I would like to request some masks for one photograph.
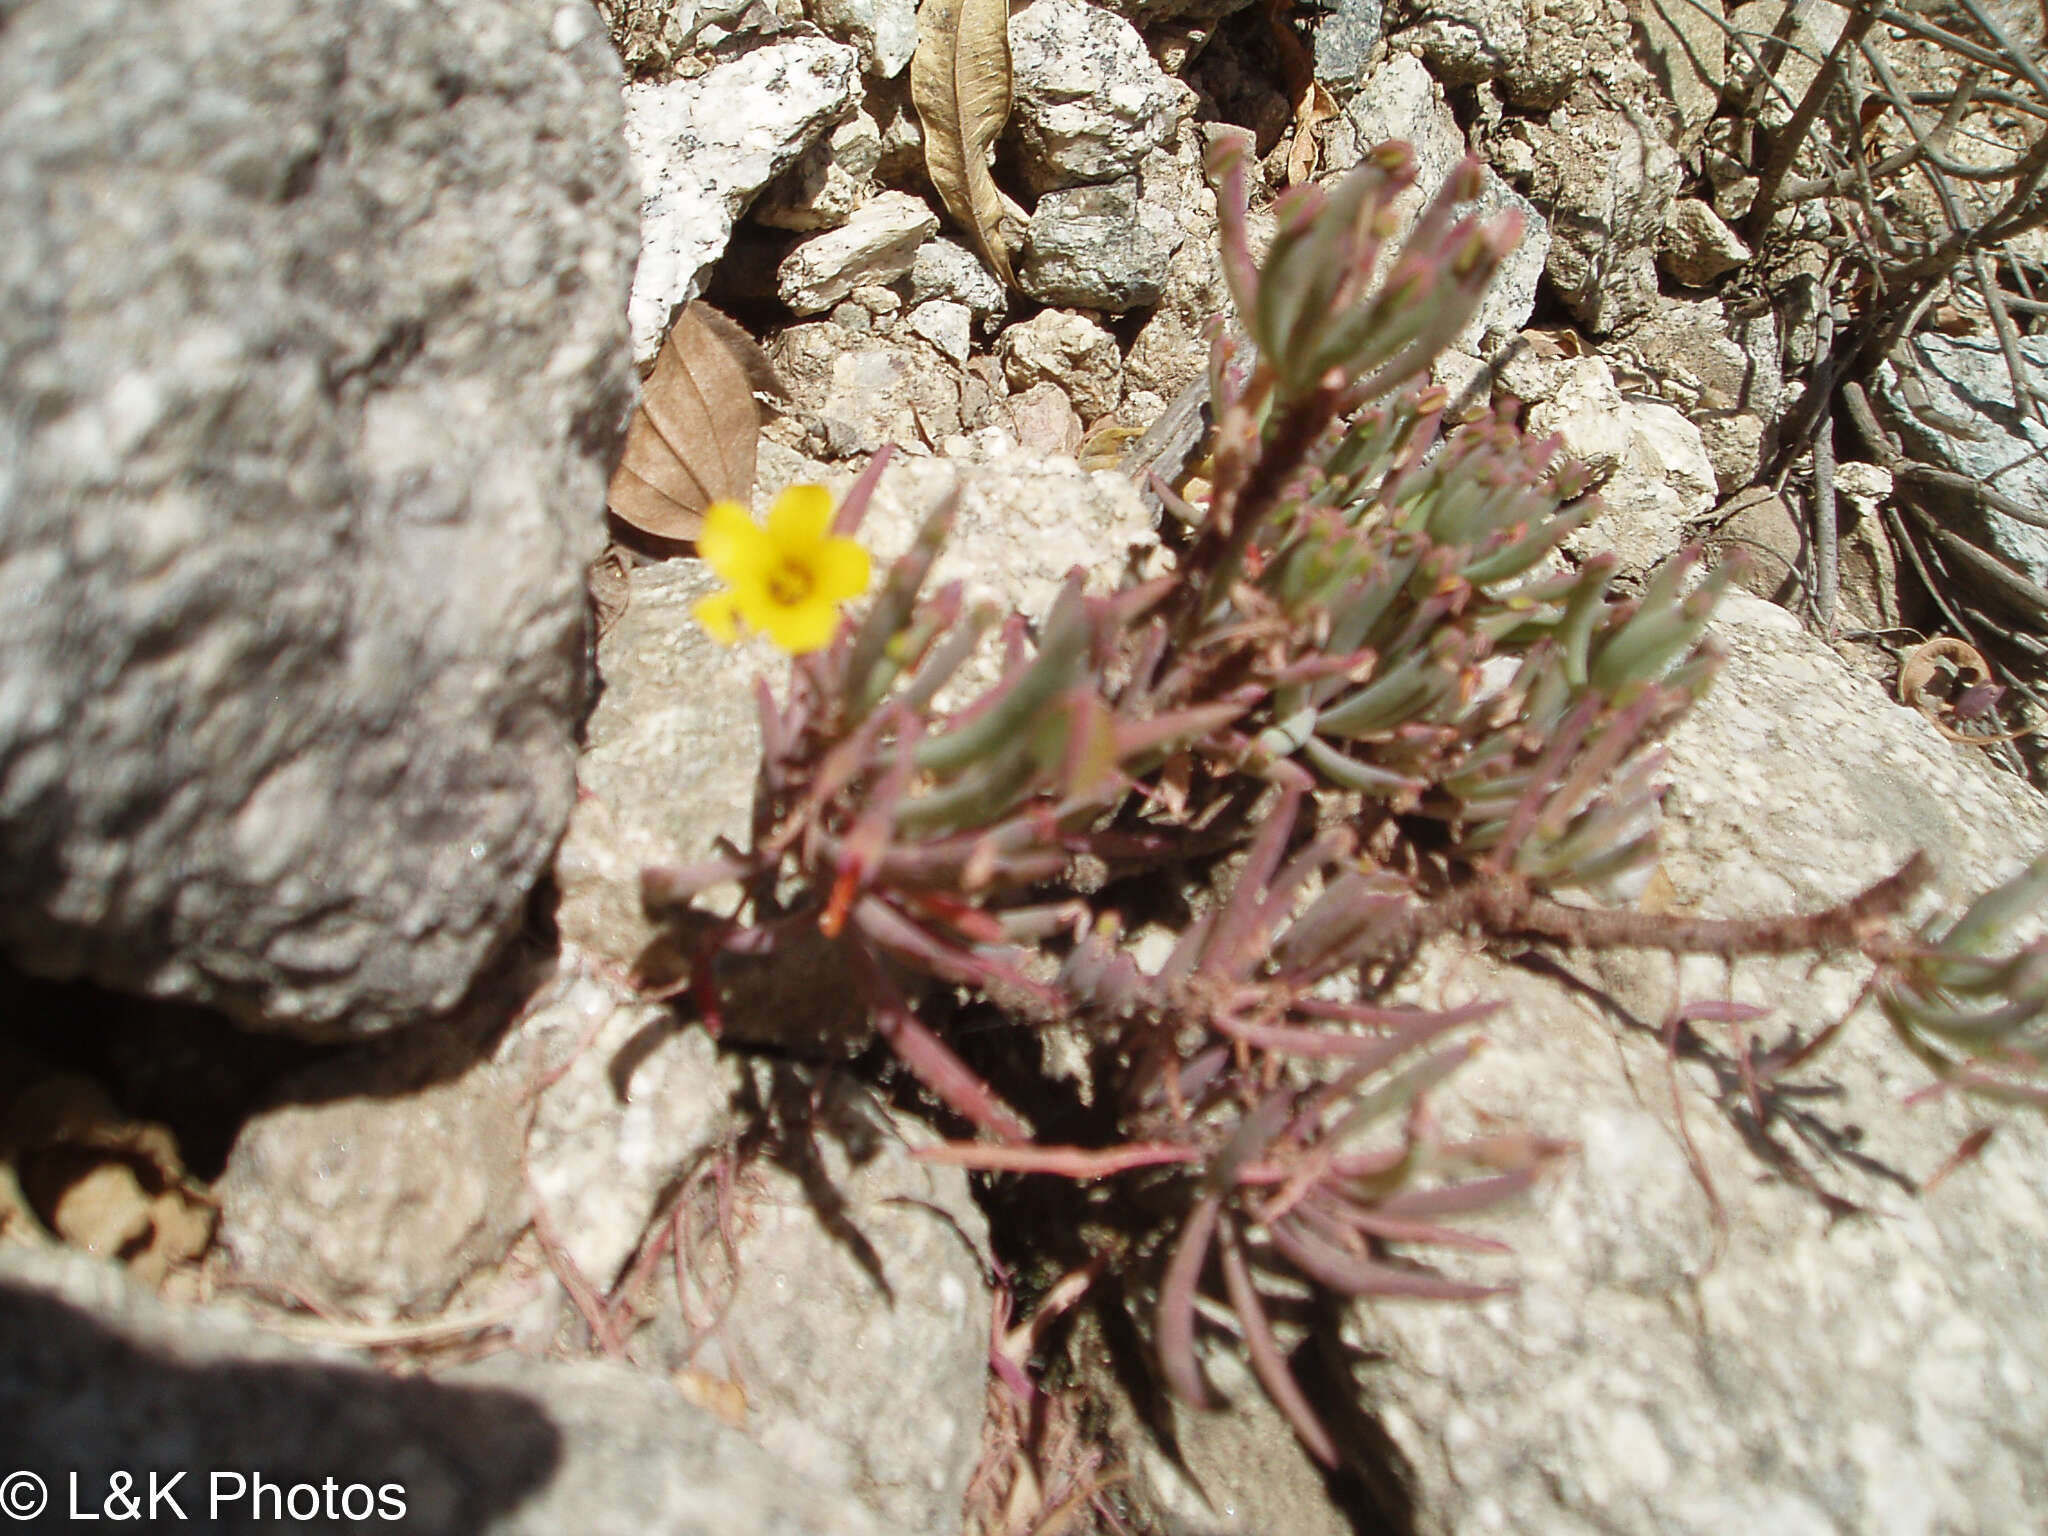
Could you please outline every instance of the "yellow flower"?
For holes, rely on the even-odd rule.
[[[791,655],[815,651],[829,644],[837,625],[839,603],[864,593],[871,577],[868,552],[853,540],[829,534],[833,511],[830,493],[816,485],[797,485],[784,490],[772,503],[765,530],[737,503],[722,500],[708,507],[697,541],[698,552],[727,584],[727,589],[700,600],[693,610],[698,621],[721,643],[732,644],[743,627],[766,635]]]

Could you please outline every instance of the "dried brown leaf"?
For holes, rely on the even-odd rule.
[[[629,426],[626,447],[607,493],[611,511],[635,528],[663,539],[686,540],[696,537],[705,507],[720,499],[748,501],[754,480],[761,416],[754,392],[782,393],[772,367],[749,336],[733,321],[701,300],[691,302],[671,330],[644,385],[642,401]]]
[[[995,272],[1011,287],[1016,284],[1002,227],[1003,201],[988,166],[989,151],[1010,113],[1013,89],[1006,0],[925,0],[919,9],[919,40],[910,65],[912,95],[923,129],[927,169],[945,206]]]
[[[1313,177],[1319,158],[1318,127],[1338,115],[1337,104],[1320,82],[1313,82],[1303,94],[1295,110],[1293,136],[1287,157],[1286,172],[1288,185],[1300,185]]]

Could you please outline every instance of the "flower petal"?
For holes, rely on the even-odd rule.
[[[734,586],[764,584],[776,558],[774,542],[737,501],[718,501],[708,506],[696,541],[699,554],[726,582]]]
[[[799,604],[780,606],[764,616],[764,627],[770,638],[777,646],[793,655],[800,655],[818,650],[829,644],[838,626],[838,610],[835,604],[814,597]]]
[[[738,602],[736,594],[728,589],[705,596],[693,606],[692,612],[698,623],[720,643],[728,646],[734,644],[739,637],[738,624]]]
[[[768,515],[767,534],[774,549],[785,559],[807,563],[815,550],[825,542],[833,514],[832,497],[825,488],[817,485],[793,485],[782,491],[772,504]]]
[[[870,557],[867,549],[851,539],[833,537],[825,540],[811,561],[816,595],[829,602],[836,602],[861,595],[867,590],[871,577]]]

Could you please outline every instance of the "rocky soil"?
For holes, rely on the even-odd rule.
[[[1745,233],[1765,154],[1743,125],[1790,120],[1743,46],[1778,25],[1779,0],[1498,0],[1244,8],[1225,0],[1029,0],[1008,18],[1015,100],[995,155],[1016,282],[1002,282],[934,190],[909,92],[914,0],[461,0],[424,14],[398,0],[20,0],[0,39],[0,295],[0,942],[22,972],[0,1040],[0,1412],[19,1464],[49,1477],[258,1468],[276,1483],[402,1485],[412,1530],[1026,1533],[2022,1531],[2048,1506],[2048,1130],[1948,1099],[1904,1109],[1923,1077],[1866,1016],[1834,1059],[1835,1090],[1777,1143],[1743,1135],[1740,1079],[1717,1041],[1672,1064],[1651,1022],[1721,978],[1642,955],[1542,971],[1446,945],[1417,969],[1418,997],[1512,1002],[1445,1114],[1509,1118],[1579,1142],[1581,1156],[1491,1229],[1516,1249],[1520,1291],[1476,1307],[1361,1309],[1341,1325],[1352,1466],[1326,1477],[1227,1355],[1211,1365],[1233,1405],[1210,1416],[1165,1407],[1084,1320],[1052,1355],[1035,1424],[990,1372],[1020,1296],[970,1178],[911,1155],[936,1133],[854,1064],[870,1044],[830,975],[771,976],[721,1047],[646,984],[664,957],[640,902],[640,870],[703,856],[750,817],[762,653],[719,648],[689,617],[711,574],[601,514],[627,408],[679,305],[706,296],[759,337],[784,389],[760,446],[756,504],[799,481],[844,489],[876,449],[897,445],[864,534],[882,561],[953,491],[962,514],[938,573],[1032,613],[1076,565],[1102,583],[1163,556],[1157,515],[1119,455],[1198,381],[1227,303],[1203,151],[1220,134],[1250,136],[1259,216],[1286,185],[1334,179],[1387,138],[1415,146],[1422,201],[1470,149],[1488,165],[1482,207],[1521,216],[1526,237],[1438,378],[1468,405],[1510,397],[1598,476],[1609,511],[1571,544],[1638,580],[1692,539],[1754,558],[1717,625],[1729,671],[1675,740],[1659,902],[1708,915],[1755,915],[1838,900],[1923,847],[1952,897],[2005,877],[2048,841],[2024,754],[1896,687],[1901,658],[1951,624],[1914,577],[1883,455],[1815,467],[1796,423],[1843,307],[1840,209],[1816,197]],[[2012,384],[1992,317],[1954,285],[1871,389],[1904,454],[2031,501],[2048,426]],[[1741,969],[1732,986],[1809,1030],[1854,1006],[1867,966]],[[2040,529],[1978,504],[1967,526],[2029,582],[2048,582]],[[1815,634],[1814,505],[1824,486],[1840,517],[1831,637]]]

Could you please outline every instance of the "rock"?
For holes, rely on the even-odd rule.
[[[1686,287],[1705,287],[1751,259],[1751,250],[1705,201],[1690,198],[1674,200],[1668,213],[1659,250],[1659,263],[1667,274]]]
[[[701,56],[727,42],[736,32],[773,33],[775,17],[755,0],[628,0],[605,6],[588,21],[599,24],[609,14],[613,41],[630,80],[672,79],[676,74],[702,72]],[[556,10],[557,24],[581,24],[585,18],[573,16],[571,6]],[[564,15],[572,15],[572,23],[562,23]]]
[[[1527,45],[1526,0],[1449,0],[1448,4],[1430,4],[1415,25],[1399,28],[1391,41],[1421,58],[1433,78],[1449,86],[1469,85],[1498,77],[1520,59]]]
[[[756,1164],[757,1194],[743,1202],[747,1220],[731,1302],[716,1331],[718,1346],[745,1386],[750,1432],[807,1483],[839,1491],[875,1511],[892,1532],[950,1536],[959,1531],[964,1491],[980,1457],[987,1388],[991,1306],[986,1223],[960,1170],[916,1162],[909,1151],[938,1139],[919,1124],[889,1114],[855,1087],[841,1106],[846,1128],[806,1127],[810,1147],[791,1158],[808,1171]]]
[[[1476,977],[1464,952],[1437,956],[1447,997],[1509,995],[1510,1008],[1487,1022],[1489,1048],[1432,1100],[1451,1136],[1467,1134],[1471,1114],[1577,1140],[1581,1151],[1521,1209],[1483,1224],[1514,1247],[1518,1292],[1468,1309],[1389,1305],[1355,1314],[1356,1340],[1375,1360],[1360,1381],[1413,1473],[1421,1531],[1958,1531],[2026,1529],[2038,1505],[2036,1446],[2048,1432],[2048,1338],[2033,1300],[2048,1281],[2048,1192],[2040,1183],[2048,1132],[2040,1120],[1945,1098],[1910,1108],[1900,1102],[1926,1075],[1868,1013],[1799,1077],[1840,1085],[1841,1096],[1789,1102],[1818,1128],[1862,1127],[1850,1157],[1831,1161],[1780,1121],[1775,1131],[1824,1184],[1874,1211],[1845,1219],[1761,1161],[1733,1124],[1743,1092],[1725,1055],[1721,1106],[1698,1064],[1679,1068],[1687,1131],[1712,1175],[1726,1231],[1687,1162],[1656,1025],[1674,997],[1673,964],[1661,954],[1617,955],[1594,976],[1650,1027],[1624,1031],[1586,1002],[1512,970]],[[2048,810],[2037,795],[1851,674],[1788,613],[1733,593],[1714,629],[1732,653],[1717,686],[1672,737],[1665,871],[1683,911],[1753,917],[1841,900],[1921,847],[1933,851],[1947,900],[1975,893],[2048,844]],[[1753,1030],[1769,1041],[1834,1022],[1857,1000],[1868,963],[1797,958],[1737,964],[1732,996],[1774,1008]],[[1982,1156],[1921,1197],[1867,1171],[1871,1158],[1915,1184],[1936,1172],[1988,1110],[2000,1128]],[[1729,996],[1721,962],[1699,956],[1676,981],[1686,999]]]
[[[874,175],[882,185],[923,193],[930,185],[923,150],[922,129],[910,96],[907,74],[888,81],[868,79],[861,113],[875,122],[882,143]]]
[[[1769,423],[1776,421],[1783,392],[1775,316],[1771,311],[1732,321],[1718,299],[1692,302],[1664,300],[1645,318],[1624,330],[1606,350],[1645,378],[1698,427],[1719,488],[1725,494],[1750,484],[1761,467]]]
[[[1110,472],[1089,475],[1069,460],[1040,462],[1020,456],[987,463],[929,460],[900,460],[883,476],[862,535],[880,562],[906,551],[921,520],[957,487],[962,502],[951,536],[933,568],[931,586],[964,580],[969,601],[983,596],[1009,610],[1036,616],[1045,612],[1068,573],[1079,568],[1089,576],[1089,591],[1107,591],[1130,553],[1157,545],[1155,521],[1129,481]]]
[[[630,179],[617,136],[616,64],[596,29],[556,49],[546,7],[482,0],[472,14],[314,0],[288,8],[194,0],[143,6],[15,4],[0,35],[0,222],[12,231],[0,271],[0,719],[0,943],[26,968],[211,1004],[251,1026],[310,1035],[367,1034],[451,1009],[508,938],[566,820],[585,686],[583,568],[600,546],[603,484],[632,383],[617,309],[633,247]]]
[[[586,727],[586,747],[578,765],[581,793],[556,865],[562,895],[556,921],[565,945],[611,962],[622,973],[632,968],[655,935],[641,907],[638,876],[646,866],[689,862],[709,857],[718,836],[745,839],[750,825],[759,735],[752,689],[759,658],[718,645],[690,616],[691,607],[719,584],[701,562],[668,561],[631,569],[625,610],[598,643],[598,669],[605,685]]]
[[[1528,7],[1526,45],[1501,73],[1497,86],[1506,103],[1523,113],[1546,113],[1557,108],[1586,86],[1601,104],[1620,105],[1662,125],[1674,114],[1633,54],[1630,15],[1626,0],[1537,0]]]
[[[687,1174],[737,1127],[740,1069],[699,1026],[681,1024],[666,1004],[646,1001],[602,974],[570,971],[517,1025],[519,1054],[544,1064],[549,1081],[534,1112],[526,1145],[528,1184],[568,1257],[599,1293],[611,1295],[650,1227]]]
[[[1222,273],[1214,240],[1184,242],[1168,263],[1162,297],[1155,311],[1138,332],[1123,363],[1129,423],[1142,426],[1148,424],[1182,388],[1206,370],[1210,349],[1204,331],[1211,318],[1229,313],[1232,303]]]
[[[1894,492],[1895,478],[1891,471],[1879,465],[1858,461],[1846,461],[1838,464],[1834,484],[1839,495],[1856,506],[1860,514],[1867,514],[1877,509]]]
[[[873,319],[880,319],[900,313],[904,305],[902,295],[895,287],[869,281],[856,284],[850,291],[849,298],[852,303],[865,309]]]
[[[1139,177],[1134,176],[1104,185],[1079,187],[1045,194],[1034,211],[1018,277],[1023,291],[1045,303],[1119,313],[1157,302],[1167,262],[1185,237],[1170,211],[1141,196]]]
[[[640,907],[641,869],[709,858],[719,837],[746,842],[760,745],[753,686],[760,676],[780,688],[786,666],[755,647],[722,648],[692,618],[692,605],[719,585],[707,565],[676,559],[631,570],[628,605],[600,641],[598,663],[605,686],[588,725],[578,806],[556,870],[563,895],[556,922],[572,960],[623,976],[657,936]],[[1123,551],[1156,543],[1152,520],[1127,479],[1085,475],[1076,464],[1012,460],[990,465],[898,459],[883,476],[862,533],[880,571],[909,547],[915,528],[956,486],[963,498],[953,534],[932,571],[932,586],[960,579],[1012,610],[1041,614],[1070,568],[1087,568],[1102,585],[1121,567]],[[762,449],[757,504],[764,505],[790,482],[824,483],[843,495],[853,475],[803,460],[771,440]],[[697,1104],[719,1079],[686,1035],[648,1060],[686,1104]],[[568,1015],[582,1009],[582,1030],[610,1029],[589,980],[544,1019],[551,1041],[569,1032]],[[839,328],[822,322],[793,328],[778,339],[786,371],[791,337]],[[560,1118],[571,1129],[582,1120],[571,1102]],[[855,356],[876,344],[849,336]],[[634,1077],[635,1114],[644,1084]],[[585,1053],[601,1063],[608,1052],[593,1048]],[[549,1062],[566,1059],[550,1045]]]
[[[681,1536],[874,1536],[884,1528],[838,1490],[818,1489],[660,1378],[608,1362],[547,1363],[504,1354],[441,1372],[395,1378],[373,1358],[293,1344],[218,1310],[170,1306],[129,1283],[117,1268],[61,1252],[33,1253],[9,1244],[0,1253],[0,1407],[10,1428],[10,1468],[37,1472],[55,1500],[67,1499],[72,1474],[86,1503],[128,1473],[139,1496],[154,1471],[182,1512],[221,1530],[265,1524],[246,1510],[254,1476],[302,1509],[327,1497],[353,1517],[368,1509],[423,1536],[545,1536],[570,1528],[603,1536],[658,1530]]]
[[[1028,320],[1004,330],[995,349],[1010,388],[1021,392],[1042,379],[1060,384],[1083,417],[1092,421],[1113,411],[1120,397],[1122,364],[1114,336],[1103,326],[1084,314],[1048,309]]]
[[[1349,156],[1330,166],[1333,172],[1348,169],[1361,152],[1393,138],[1408,142],[1416,152],[1418,181],[1395,205],[1401,237],[1467,153],[1464,134],[1438,86],[1416,58],[1404,54],[1390,57],[1372,75],[1345,109],[1355,140]],[[1551,240],[1544,216],[1489,169],[1474,210],[1490,220],[1511,209],[1520,213],[1526,223],[1520,244],[1508,255],[1475,316],[1453,345],[1475,351],[1489,333],[1515,331],[1528,320]]]
[[[1907,454],[1928,464],[1951,469],[2034,508],[2048,506],[2048,466],[2042,459],[2048,428],[2016,408],[2011,377],[1994,338],[1949,338],[1933,332],[1915,336],[1884,366],[1874,375],[1873,404],[1899,434]],[[1953,496],[1936,502],[1957,529],[2003,556],[2036,583],[2048,584],[2048,532],[1994,511],[1978,508],[1969,497]],[[2037,395],[2048,395],[2048,339],[2022,336],[2019,345]]]
[[[1599,483],[1610,479],[1619,469],[1629,447],[1630,431],[1624,416],[1626,406],[1607,362],[1595,356],[1580,356],[1556,364],[1540,400],[1529,412],[1527,427],[1532,438],[1557,434],[1567,455],[1582,462]]]
[[[1103,8],[1129,20],[1148,35],[1185,37],[1191,34],[1204,38],[1214,35],[1217,25],[1223,18],[1248,6],[1252,0],[1107,0]]]
[[[1763,485],[1734,495],[1718,515],[1713,529],[1705,539],[1709,559],[1717,565],[1739,550],[1747,563],[1735,580],[1758,598],[1788,606],[1799,590],[1798,571],[1807,543],[1804,524],[1783,498]]]
[[[1551,398],[1529,411],[1529,428],[1534,435],[1559,434],[1566,454],[1585,462],[1598,481],[1603,510],[1596,520],[1573,536],[1566,546],[1577,556],[1614,553],[1623,576],[1641,576],[1680,547],[1688,525],[1714,504],[1717,485],[1698,430],[1671,406],[1623,398],[1605,360],[1587,355],[1568,364]]]
[[[1038,457],[1075,456],[1083,439],[1083,423],[1066,393],[1054,382],[1042,380],[1005,402],[1012,435],[1024,452]]]
[[[1722,0],[1699,0],[1674,6],[1658,0],[1631,0],[1630,8],[1637,34],[1636,54],[1675,111],[1678,147],[1687,147],[1697,139],[1718,108],[1728,76],[1728,48],[1724,31]]]
[[[929,341],[955,363],[964,364],[968,359],[972,342],[973,312],[967,305],[946,300],[933,299],[919,305],[908,314],[906,322],[912,332]]]
[[[1150,157],[1143,181],[1148,196],[1158,187],[1160,201],[1176,211],[1185,236],[1167,263],[1159,301],[1130,344],[1124,363],[1128,424],[1147,425],[1183,387],[1206,368],[1209,355],[1208,328],[1212,321],[1231,312],[1232,305],[1219,260],[1215,195],[1203,173],[1204,132],[1187,123],[1170,157],[1163,150]],[[1270,238],[1270,214],[1261,208],[1250,214],[1254,243]]]
[[[640,955],[577,947],[488,1055],[467,1057],[443,1037],[407,1038],[393,1048],[312,1068],[286,1085],[287,1101],[253,1116],[238,1137],[216,1190],[222,1212],[221,1238],[241,1276],[348,1316],[380,1321],[435,1312],[473,1275],[499,1263],[531,1220],[536,1198],[568,1256],[599,1291],[608,1293],[678,1179],[733,1126],[734,1069],[700,1029],[678,1030],[669,1009],[638,997],[619,981]],[[618,884],[637,896],[640,863],[619,859]],[[614,664],[622,688],[646,685],[628,666]]]
[[[1177,119],[1192,106],[1192,93],[1161,71],[1134,25],[1086,0],[1034,0],[1011,18],[1009,32],[1015,90],[1010,129],[1018,148],[1018,166],[1028,187],[1038,194],[1076,185],[1116,181],[1135,172],[1148,152],[1173,140]]]
[[[629,309],[636,359],[653,358],[675,307],[702,292],[711,265],[725,249],[737,218],[754,195],[859,103],[858,54],[849,47],[813,37],[767,45],[696,77],[655,85],[629,85],[625,91],[627,139],[640,170],[642,189],[642,251]]]
[[[1881,468],[1851,462],[1839,466],[1852,474],[1836,482],[1843,494],[1838,506],[1838,566],[1837,629],[1842,631],[1899,629],[1904,623],[1901,576],[1892,541],[1877,513],[1877,501],[1852,492],[1853,472],[1861,470],[1888,476]],[[1858,649],[1852,654],[1867,659],[1863,671],[1876,675],[1882,685],[1896,682],[1896,668],[1890,655]]]
[[[824,457],[834,459],[864,456],[891,442],[906,446],[943,439],[961,429],[961,382],[957,371],[944,365],[934,349],[923,345],[861,336],[833,323],[790,326],[767,348],[796,400],[815,408],[815,420],[825,439],[819,447]]]
[[[1831,6],[1800,6],[1787,33],[1788,43],[1770,73],[1782,91],[1772,89],[1760,81],[1751,50],[1731,49],[1728,56],[1729,77],[1726,95],[1731,102],[1740,104],[1766,132],[1776,133],[1785,127],[1843,32],[1847,14]],[[1789,0],[1749,0],[1728,12],[1727,21],[1732,35],[1766,40],[1774,36],[1785,16]]]
[[[808,15],[829,35],[858,49],[862,71],[879,78],[892,78],[903,72],[917,44],[916,0],[809,0]]]
[[[215,1192],[222,1214],[219,1236],[240,1277],[347,1317],[378,1321],[438,1312],[471,1274],[500,1262],[532,1217],[520,1165],[531,1077],[511,1059],[466,1059],[442,1037],[408,1037],[391,1049],[315,1067],[284,1086],[288,1099],[252,1116],[239,1132]]]
[[[939,299],[954,301],[967,307],[977,319],[987,320],[1001,316],[1007,310],[1007,294],[1002,284],[971,251],[951,240],[939,236],[920,244],[908,279],[912,302]]]
[[[1550,237],[1546,273],[1568,311],[1595,334],[1604,334],[1650,312],[1658,299],[1653,254],[1683,170],[1675,152],[1644,125],[1614,110],[1567,107],[1554,112],[1547,123],[1521,122],[1512,130],[1530,144],[1535,170],[1528,194],[1549,221]]]
[[[906,193],[888,191],[859,208],[844,226],[809,238],[795,247],[778,269],[777,284],[780,299],[798,314],[814,314],[829,309],[859,286],[886,284],[911,271],[918,246],[939,227],[937,218],[922,201]]]
[[[750,213],[756,222],[776,228],[805,232],[843,226],[867,193],[869,179],[879,161],[881,144],[879,127],[866,114],[856,114],[812,145],[766,189]]]
[[[1382,34],[1383,0],[1338,0],[1310,23],[1310,38],[1316,79],[1334,88],[1354,86],[1363,75]]]
[[[1130,1460],[1134,1494],[1159,1529],[1180,1536],[1350,1536],[1362,1529],[1400,1529],[1394,1521],[1361,1525],[1336,1506],[1328,1490],[1326,1474],[1310,1457],[1234,1349],[1204,1350],[1202,1369],[1227,1406],[1220,1411],[1197,1411],[1170,1400],[1171,1445],[1131,1402],[1128,1386],[1106,1365],[1114,1356],[1107,1346],[1089,1338],[1074,1351],[1092,1373],[1091,1387],[1110,1407],[1112,1440]]]

